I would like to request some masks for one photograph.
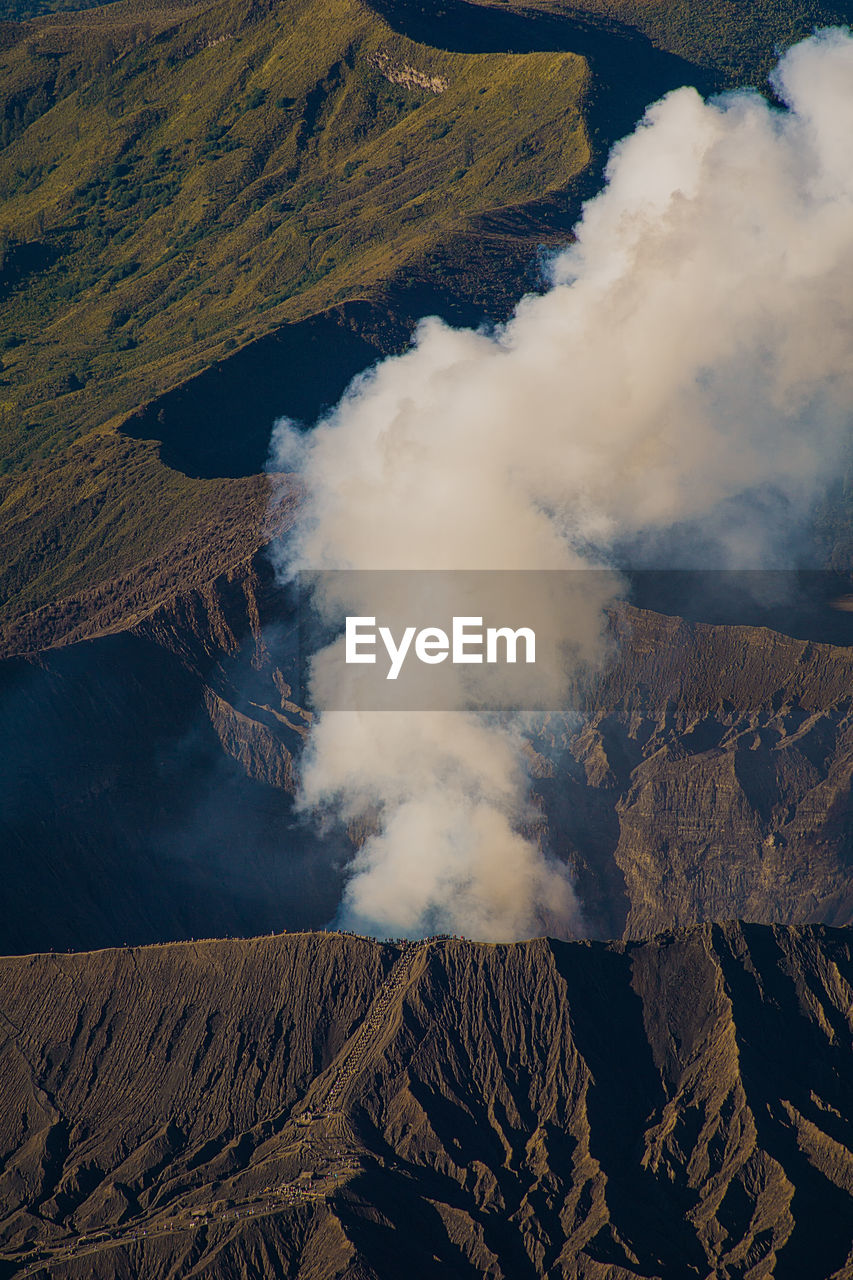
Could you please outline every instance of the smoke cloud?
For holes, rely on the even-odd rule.
[[[698,563],[732,568],[779,564],[788,529],[800,522],[838,464],[853,405],[853,38],[833,29],[801,43],[784,55],[771,80],[782,109],[747,91],[705,101],[693,89],[681,88],[650,108],[640,126],[612,152],[602,193],[586,205],[573,244],[551,261],[548,292],[523,299],[509,323],[493,332],[455,331],[433,317],[421,322],[412,349],[357,378],[333,413],[304,437],[282,422],[273,436],[273,465],[301,471],[307,492],[302,523],[279,552],[286,569],[559,569],[612,564],[617,547],[653,545],[663,557],[686,545]],[[348,823],[370,814],[341,909],[342,923],[378,933],[450,931],[503,941],[543,929],[570,934],[583,928],[568,873],[537,846],[527,800],[524,726],[461,713],[326,712],[319,717],[303,766],[303,804],[332,808]],[[603,632],[600,594],[577,623],[586,640]]]

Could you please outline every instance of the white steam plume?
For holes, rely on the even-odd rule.
[[[281,550],[289,568],[548,569],[599,563],[613,544],[686,523],[713,534],[719,566],[756,567],[772,561],[773,508],[801,517],[836,465],[853,403],[853,38],[833,29],[788,51],[772,79],[786,110],[773,109],[754,92],[705,101],[692,89],[680,89],[650,108],[636,132],[613,150],[604,191],[586,206],[574,244],[554,260],[549,292],[523,300],[509,324],[493,334],[453,330],[433,318],[421,323],[413,349],[357,379],[337,408],[298,447],[308,497],[301,529]],[[321,715],[304,766],[304,803],[336,805],[345,819],[370,809],[380,825],[357,854],[341,910],[344,922],[386,933],[445,929],[500,940],[548,928],[577,929],[577,908],[567,874],[518,832],[526,817],[523,735],[459,713],[340,713]],[[277,467],[293,461],[296,436],[283,424],[273,440]]]

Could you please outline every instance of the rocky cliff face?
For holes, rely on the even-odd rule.
[[[853,765],[853,650],[789,638],[757,627],[708,627],[625,607],[614,620],[614,656],[605,675],[583,699],[584,725],[549,724],[543,736],[539,786],[556,846],[577,865],[591,922],[608,935],[643,936],[662,928],[730,916],[762,921],[850,923],[853,906],[853,820],[850,802]]]
[[[452,1277],[717,1278],[841,1280],[851,1274],[849,1196],[853,1183],[847,1090],[850,1073],[851,959],[849,931],[725,925],[669,933],[639,944],[532,942],[492,947],[452,939],[402,948],[350,937],[302,935],[0,961],[2,1076],[0,1226],[5,1274],[24,1274],[41,1262],[56,1276],[213,1277]]]
[[[295,762],[311,722],[293,687],[294,623],[290,605],[261,554],[150,604],[131,628],[8,661],[0,668],[5,739],[10,745],[2,765],[6,809],[3,863],[9,902],[0,949],[7,952],[162,940],[210,933],[245,934],[277,927],[318,927],[333,916],[351,846],[345,833],[320,836],[291,813]],[[578,693],[576,714],[548,717],[534,744],[530,767],[548,846],[575,869],[590,937],[635,937],[704,920],[740,917],[763,922],[848,924],[853,917],[851,783],[853,776],[853,649],[785,637],[762,628],[690,623],[625,606],[614,617],[614,643],[608,667],[593,687]]]

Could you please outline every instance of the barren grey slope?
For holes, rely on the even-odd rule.
[[[820,926],[798,930],[735,925],[700,927],[637,944],[561,944],[545,940],[498,947],[451,940],[418,945],[413,952],[343,936],[302,935],[65,956],[34,956],[2,961],[3,1233],[8,1275],[47,1261],[50,1275],[74,1277],[420,1277],[662,1277],[829,1278],[849,1277],[851,936]]]

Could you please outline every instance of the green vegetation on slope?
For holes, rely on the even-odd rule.
[[[19,21],[43,14],[69,11],[84,10],[95,7],[109,0],[0,0],[0,20],[10,20]]]
[[[57,429],[79,431],[133,407],[257,330],[315,312],[384,278],[427,238],[481,211],[530,199],[566,182],[589,158],[578,108],[585,67],[574,55],[470,57],[435,53],[400,40],[349,0],[323,7],[323,39],[317,39],[320,10],[310,2],[255,26],[241,26],[239,16],[219,7],[182,24],[175,34],[136,46],[60,101],[9,145],[0,159],[3,230],[10,273],[21,275],[7,302],[6,323],[17,345],[6,352],[6,410],[11,431],[20,433],[16,461],[32,455],[33,436],[54,449]],[[46,22],[42,43],[52,49],[65,29]],[[12,77],[20,45],[8,52]]]
[[[587,76],[585,61],[571,53],[469,56],[435,51],[402,38],[355,0],[293,0],[261,9],[226,3],[172,9],[130,2],[4,29],[0,233],[4,343],[0,412],[6,481],[40,460],[62,471],[68,443],[106,424],[117,425],[132,409],[255,337],[349,297],[364,296],[411,260],[485,211],[519,204],[563,187],[588,163],[589,150],[580,109]],[[102,530],[87,549],[85,579],[111,571],[136,536],[133,521]],[[147,484],[145,521],[187,521],[195,500],[161,477]],[[58,584],[54,578],[33,585],[27,596],[41,599]],[[32,544],[13,546],[13,558],[26,563]],[[65,555],[83,551],[63,533]],[[76,482],[69,462],[64,483]]]
[[[565,52],[462,54],[408,40],[359,0],[268,0],[248,8],[233,0],[123,0],[83,12],[0,24],[0,503],[7,518],[4,539],[12,571],[0,592],[0,609],[7,617],[51,599],[58,590],[97,584],[135,560],[140,530],[187,531],[207,498],[195,481],[165,476],[153,447],[111,448],[109,435],[137,409],[268,333],[351,299],[381,298],[389,282],[414,296],[426,276],[459,297],[483,297],[506,268],[480,235],[483,214],[515,209],[567,189],[589,164],[592,149],[584,117],[590,75],[584,58]],[[619,21],[638,27],[657,44],[744,81],[770,62],[773,46],[840,12],[815,0],[717,0],[711,5],[665,0],[585,0],[577,6],[541,0],[535,7],[569,18],[594,19],[604,33]],[[67,450],[81,436],[100,466],[114,468],[116,508],[94,511],[91,535],[79,537],[74,518],[81,459]],[[533,257],[539,226],[504,223],[506,261]],[[571,45],[571,20],[559,41]]]
[[[6,297],[5,414],[19,451],[6,464],[32,457],[34,441],[54,449],[57,429],[73,435],[128,410],[241,340],[371,287],[428,238],[483,210],[529,199],[566,182],[589,158],[578,107],[585,65],[572,55],[472,58],[419,49],[396,37],[348,0],[323,8],[323,39],[318,39],[319,8],[307,3],[240,33],[240,17],[220,7],[181,25],[176,32],[127,50],[29,125],[0,155]],[[47,57],[75,31],[45,22],[39,42]],[[6,54],[9,84],[27,57],[18,44]],[[414,75],[435,81],[434,90],[389,81]]]

